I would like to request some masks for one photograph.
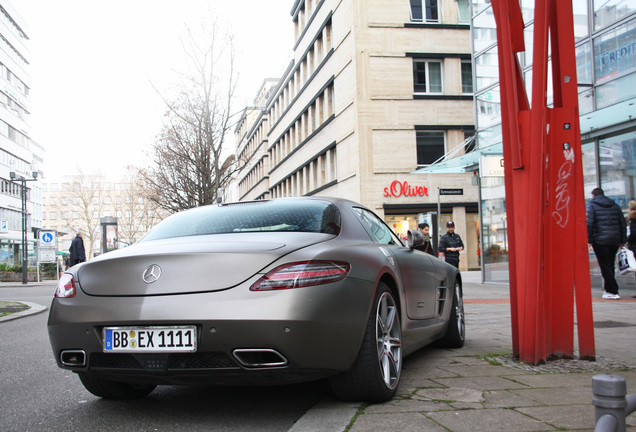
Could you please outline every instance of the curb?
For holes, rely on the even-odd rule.
[[[0,317],[0,322],[4,322],[24,317],[41,313],[47,310],[47,307],[34,303],[22,301],[17,301],[30,307],[29,309],[19,312],[11,314],[6,316]]]

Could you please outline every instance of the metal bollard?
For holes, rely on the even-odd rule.
[[[610,374],[594,375],[592,388],[593,392],[593,404],[595,408],[595,423],[597,427],[594,431],[603,432],[626,432],[626,420],[625,422],[627,404],[626,395],[626,382],[624,378],[618,375]],[[614,417],[616,422],[610,420],[608,416]],[[602,416],[603,418],[599,423]]]

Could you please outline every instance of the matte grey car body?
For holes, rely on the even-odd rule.
[[[402,357],[437,340],[452,348],[464,345],[464,321],[460,274],[456,268],[412,247],[420,242],[417,230],[409,232],[410,247],[404,246],[380,218],[361,205],[346,200],[315,197],[214,205],[181,212],[162,222],[135,245],[106,254],[72,268],[61,280],[50,310],[48,325],[51,346],[59,367],[77,372],[87,389],[98,396],[114,398],[142,397],[159,384],[281,384],[329,377],[335,395],[343,399],[377,401],[390,399],[398,387]],[[180,353],[156,345],[172,329],[171,335],[194,337]],[[134,341],[135,346],[116,352],[111,345],[114,334]]]

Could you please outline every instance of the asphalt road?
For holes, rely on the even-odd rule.
[[[223,387],[207,386],[195,387],[161,386],[146,398],[134,401],[113,401],[100,399],[86,391],[75,374],[58,368],[50,348],[46,328],[47,312],[0,323],[0,431],[130,431],[286,431],[308,410],[321,400],[329,397],[328,387],[323,382],[277,387]],[[1,286],[0,300],[21,300],[48,306],[55,287],[13,287]]]

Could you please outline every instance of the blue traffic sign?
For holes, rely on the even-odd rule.
[[[52,234],[47,232],[48,233],[44,233],[42,237],[42,241],[45,243],[51,243],[53,240],[53,236]]]

